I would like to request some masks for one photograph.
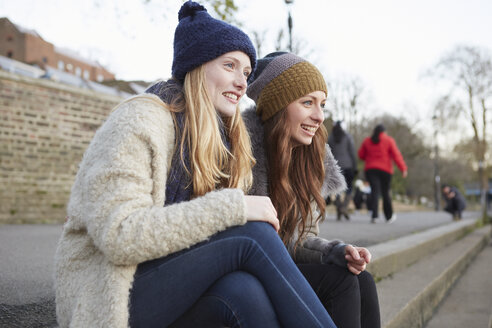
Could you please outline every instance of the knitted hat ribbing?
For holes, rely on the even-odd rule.
[[[302,58],[290,53],[273,53],[258,61],[258,70],[255,75],[255,79],[249,86],[247,92],[248,97],[255,101],[257,114],[262,117],[262,121],[266,121],[279,111],[283,109],[293,101],[314,91],[324,91],[327,95],[327,87],[322,75],[316,67]]]
[[[178,14],[179,22],[175,30],[174,43],[174,55],[172,67],[172,75],[180,81],[183,82],[187,72],[191,71],[203,64],[231,51],[242,51],[248,55],[251,61],[252,70],[254,70],[256,63],[256,51],[249,37],[241,30],[225,22],[215,19],[209,15],[204,7],[197,3],[190,0],[184,3]]]

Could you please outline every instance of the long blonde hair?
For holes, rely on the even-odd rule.
[[[202,65],[186,74],[181,95],[182,100],[173,101],[170,105],[172,108],[171,112],[184,111],[184,124],[181,139],[176,141],[180,151],[182,161],[184,160],[183,153],[185,142],[189,150],[190,166],[193,185],[193,197],[200,196],[219,187],[240,188],[246,192],[252,185],[252,167],[255,163],[251,148],[251,142],[238,106],[233,117],[222,119],[232,148],[228,150],[222,139],[220,132],[221,121],[208,93],[205,82],[205,72]]]

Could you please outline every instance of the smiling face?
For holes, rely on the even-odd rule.
[[[215,109],[223,116],[231,117],[236,113],[236,109],[240,99],[246,93],[247,83],[247,79],[252,70],[250,59],[246,54],[240,51],[233,51],[225,54],[215,59],[204,64],[207,90],[210,96]]]
[[[287,106],[287,120],[291,133],[291,140],[294,146],[306,145],[310,145],[317,130],[322,123],[324,119],[323,109],[326,101],[326,94],[322,91],[315,91],[295,100]]]

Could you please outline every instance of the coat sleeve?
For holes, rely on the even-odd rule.
[[[396,143],[393,138],[389,138],[390,144],[390,155],[392,159],[393,159],[400,170],[402,172],[407,171],[407,167],[402,155],[397,146]]]
[[[301,242],[296,246],[294,241],[288,244],[289,252],[296,263],[302,264],[305,263],[319,263],[328,264],[333,263],[345,268],[347,264],[345,257],[345,248],[346,244],[339,240],[328,240],[318,236],[319,231],[318,220],[316,223],[308,227],[305,237],[301,238]]]
[[[248,193],[251,195],[268,196],[268,168],[266,151],[264,145],[264,128],[260,119],[256,112],[255,107],[250,107],[242,112],[242,116],[250,137],[253,155],[255,157],[256,163],[252,168],[253,178],[253,183]]]
[[[164,189],[172,151],[163,148],[174,147],[174,131],[171,115],[159,113],[165,109],[157,106],[145,106],[141,108],[131,104],[127,104],[118,108],[98,132],[85,155],[74,185],[68,210],[73,229],[79,219],[80,229],[86,229],[96,247],[105,254],[108,260],[117,265],[135,265],[144,261],[165,256],[195,244],[228,227],[245,223],[245,205],[243,192],[238,189],[225,189],[211,192],[195,199],[164,207],[164,203],[155,204],[153,194],[164,190],[156,190],[155,181],[162,180]]]
[[[352,169],[355,171],[353,172],[357,171],[357,161],[355,147],[353,137],[350,135],[348,135],[348,150],[352,163]]]

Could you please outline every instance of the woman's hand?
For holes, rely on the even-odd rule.
[[[277,217],[277,212],[274,207],[272,203],[270,198],[265,196],[255,196],[245,195],[246,209],[246,217],[247,221],[262,221],[270,223],[275,229],[278,233],[280,227],[278,218]]]
[[[360,247],[356,247],[352,245],[347,245],[345,248],[345,258],[347,261],[347,266],[349,271],[356,275],[360,274],[360,273],[366,269],[366,265],[370,262],[371,258],[370,252],[366,248]]]

